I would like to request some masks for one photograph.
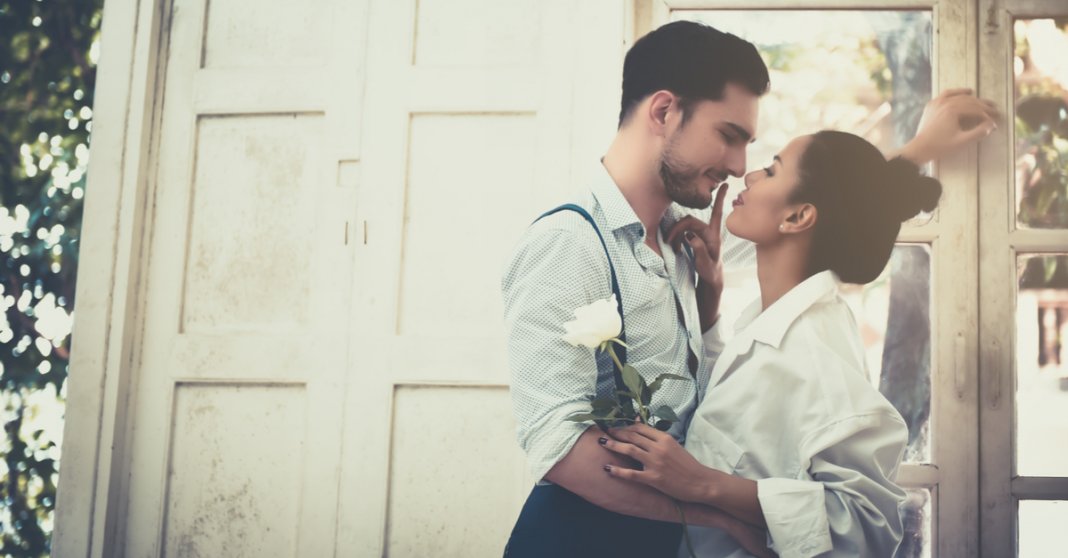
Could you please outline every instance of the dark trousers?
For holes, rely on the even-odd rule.
[[[681,540],[682,532],[680,524],[655,521],[631,517],[605,510],[556,485],[535,486],[528,498],[514,527],[503,555],[507,558],[662,558],[675,558]]]

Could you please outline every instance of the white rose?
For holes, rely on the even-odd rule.
[[[605,342],[618,337],[623,327],[614,293],[610,298],[596,301],[586,306],[578,308],[574,312],[575,319],[562,325],[567,333],[561,338],[575,347],[581,345],[594,349],[599,348]]]

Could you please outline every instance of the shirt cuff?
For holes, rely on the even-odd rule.
[[[531,439],[529,444],[526,448],[528,467],[531,474],[537,482],[543,481],[546,474],[569,453],[578,439],[591,425],[587,423],[578,423],[560,420],[558,424],[544,432],[540,432]]]
[[[825,490],[822,483],[810,481],[780,478],[768,478],[757,481],[758,497],[773,545],[772,549],[782,558],[805,558],[831,551],[832,547],[829,524],[825,504]]]

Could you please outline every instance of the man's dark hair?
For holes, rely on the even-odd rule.
[[[767,68],[753,44],[734,35],[722,32],[704,24],[687,21],[677,21],[662,26],[639,39],[626,54],[623,71],[622,96],[619,127],[642,100],[657,91],[667,90],[680,97],[684,123],[688,118],[690,105],[697,100],[720,100],[727,83],[737,83],[758,96],[763,95],[769,88],[769,77]]]

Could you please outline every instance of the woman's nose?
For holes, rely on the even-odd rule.
[[[753,176],[757,174],[756,170],[745,175],[743,182],[746,188],[749,188],[751,185],[751,181],[756,179]]]

